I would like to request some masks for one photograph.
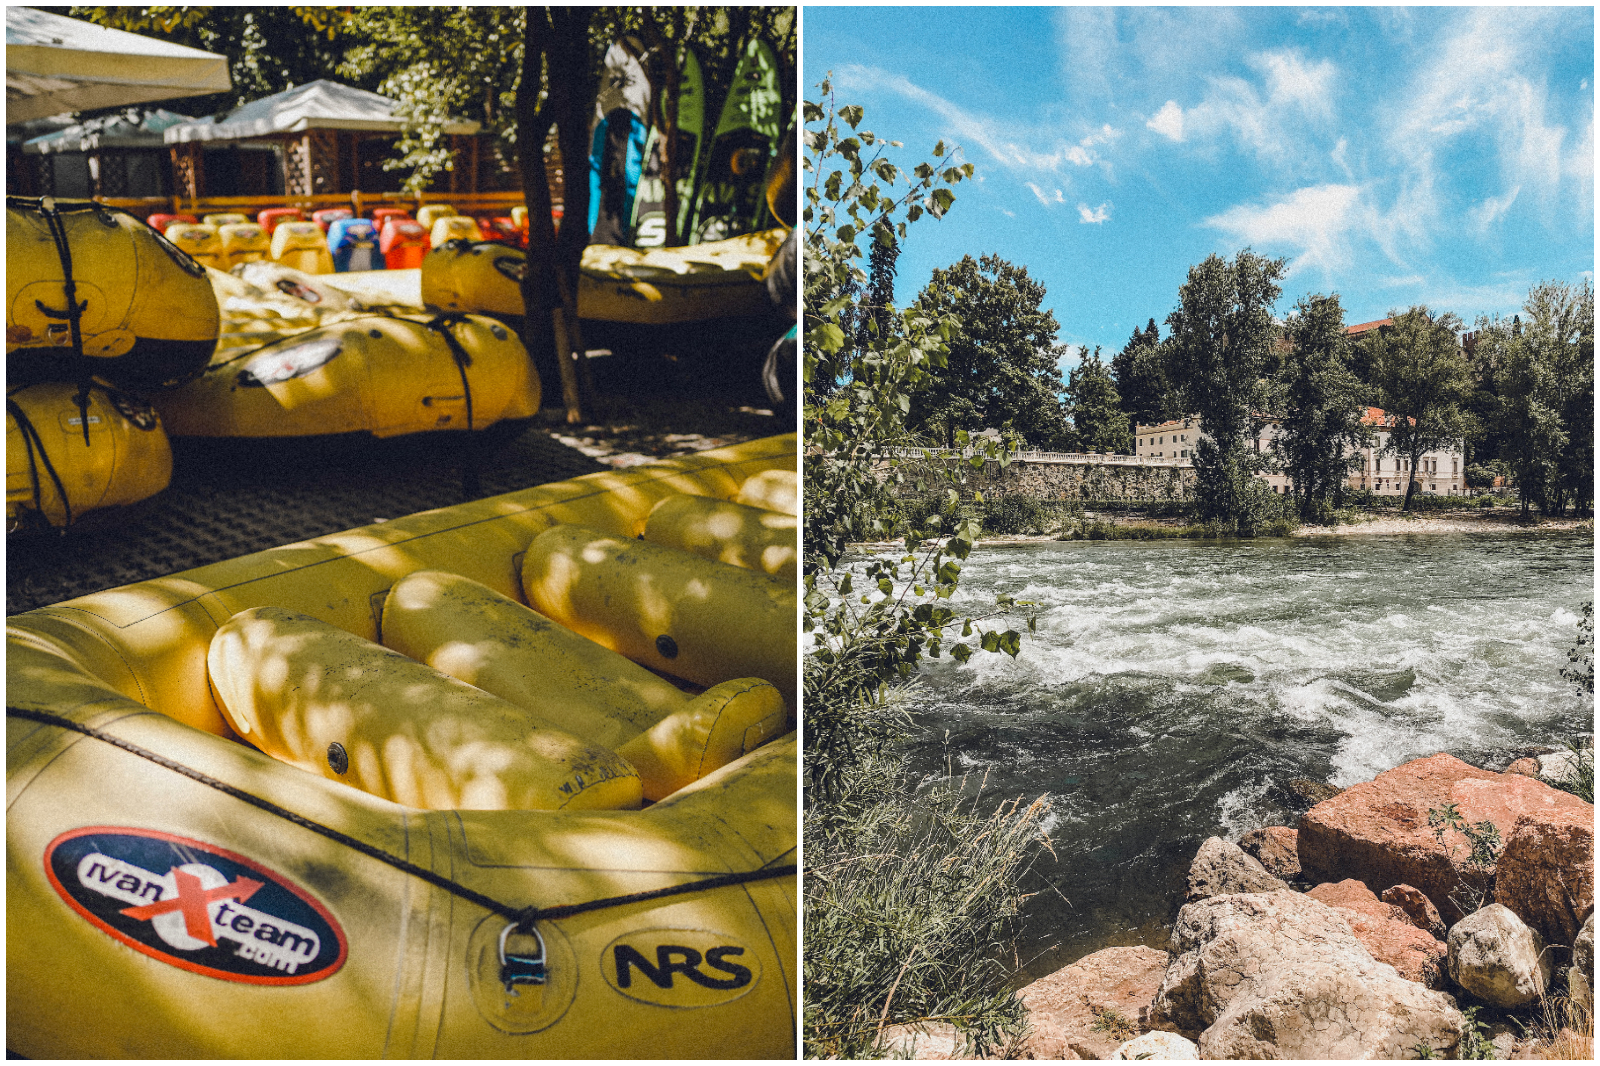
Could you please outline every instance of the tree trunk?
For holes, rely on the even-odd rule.
[[[577,314],[577,295],[582,252],[588,241],[589,183],[581,172],[588,157],[587,111],[597,89],[597,76],[588,51],[587,28],[592,12],[586,8],[528,8],[523,72],[518,97],[518,154],[529,217],[529,247],[522,289],[525,308],[524,341],[543,378],[553,368],[561,383],[567,423],[583,421],[583,406],[574,354],[582,355]],[[566,170],[562,225],[556,230],[543,147],[554,124],[563,165]],[[541,86],[547,88],[544,105],[538,103]],[[575,166],[580,172],[579,180],[572,180]]]

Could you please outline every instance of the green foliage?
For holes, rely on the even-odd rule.
[[[1492,880],[1492,872],[1503,844],[1497,826],[1488,819],[1469,825],[1458,808],[1458,803],[1452,802],[1428,811],[1428,823],[1435,837],[1455,869],[1457,860],[1456,847],[1445,842],[1446,834],[1453,830],[1463,835],[1468,843],[1468,853],[1462,861],[1472,876],[1470,880],[1459,876],[1457,886],[1448,896],[1465,913],[1475,912],[1487,903]]]
[[[1477,1016],[1482,1007],[1474,1006],[1463,1009],[1464,1022],[1461,1039],[1457,1047],[1457,1058],[1464,1060],[1489,1060],[1497,1058],[1488,1034],[1489,1024]]]
[[[805,963],[805,1055],[809,1058],[863,1058],[883,1054],[876,1046],[883,1025],[919,1021],[953,1022],[978,1053],[992,1052],[1021,1027],[1023,1010],[1008,989],[1001,956],[1015,926],[1020,898],[1015,887],[1031,862],[1045,800],[1023,807],[1016,801],[982,814],[982,789],[965,799],[966,779],[945,779],[915,794],[895,758],[875,753],[850,769],[832,803],[808,806],[803,820],[806,848]]]
[[[1257,256],[1247,249],[1238,253],[1231,263],[1214,254],[1190,269],[1179,294],[1180,306],[1167,319],[1172,334],[1164,347],[1168,372],[1185,410],[1198,415],[1203,436],[1194,454],[1198,513],[1205,520],[1221,523],[1248,537],[1282,515],[1282,506],[1256,474],[1265,468],[1263,457],[1253,451],[1256,413],[1270,408],[1270,394],[1264,374],[1273,363],[1272,347],[1278,336],[1271,310],[1281,291],[1277,283],[1285,269],[1285,262]]]
[[[1133,423],[1151,425],[1183,416],[1172,394],[1172,384],[1167,375],[1165,357],[1162,351],[1158,327],[1152,317],[1143,330],[1136,329],[1123,349],[1112,358],[1111,369],[1122,407]]]
[[[1376,402],[1389,417],[1388,440],[1381,454],[1406,457],[1409,470],[1417,470],[1423,452],[1455,446],[1476,430],[1465,408],[1472,384],[1465,356],[1457,342],[1462,322],[1452,313],[1435,314],[1420,304],[1403,313],[1391,312],[1392,326],[1369,332],[1364,342],[1371,369]],[[1414,477],[1408,484],[1404,510],[1409,510],[1418,485]]]
[[[1568,654],[1568,666],[1562,668],[1561,676],[1575,685],[1579,690],[1592,696],[1594,692],[1594,637],[1593,600],[1584,603],[1583,617],[1578,621],[1578,634],[1575,642]]]
[[[1090,1004],[1090,1009],[1094,1016],[1094,1020],[1090,1027],[1092,1031],[1104,1033],[1122,1043],[1138,1036],[1144,1030],[1114,1009]]]
[[[249,5],[206,7],[70,7],[66,13],[71,17],[227,56],[232,84],[231,92],[184,99],[174,106],[181,112],[202,115],[218,113],[320,78],[332,78],[346,50],[362,43],[352,27],[351,8]],[[353,79],[357,88],[376,90],[378,78]]]
[[[971,164],[896,166],[886,151],[900,146],[862,129],[862,108],[836,105],[828,81],[820,84],[822,103],[805,102],[804,344],[805,402],[804,627],[814,640],[803,666],[806,770],[805,1042],[808,1055],[861,1056],[872,1052],[884,1024],[930,1018],[954,1022],[981,1051],[1021,1021],[998,958],[1021,900],[1016,880],[1027,863],[1041,805],[980,815],[978,796],[963,804],[959,785],[946,781],[915,797],[896,748],[906,725],[899,694],[923,658],[949,653],[963,663],[978,651],[1018,654],[1022,634],[990,628],[949,606],[979,523],[960,514],[960,469],[923,451],[904,421],[916,398],[946,361],[956,322],[919,306],[901,313],[880,292],[863,315],[856,296],[868,281],[858,240],[900,245],[913,221],[942,217],[955,200],[951,187],[972,174]],[[844,565],[849,542],[882,536],[897,520],[884,501],[911,495],[941,499],[905,531],[907,552]],[[962,430],[955,443],[973,446],[972,467],[1009,459],[1003,441],[971,438]],[[1008,597],[997,598],[997,614],[1018,606]],[[932,150],[936,160],[948,155],[942,142]],[[933,546],[911,551],[926,536]]]
[[[916,309],[931,318],[944,318],[957,324],[948,341],[947,358],[929,383],[914,396],[906,423],[915,430],[939,435],[950,448],[959,430],[1010,429],[1021,435],[1031,446],[1048,450],[1068,450],[1073,438],[1061,399],[1062,384],[1058,362],[1063,350],[1056,340],[1058,326],[1052,313],[1040,309],[1047,291],[1023,268],[991,254],[975,260],[970,254],[948,269],[935,269],[928,285],[917,298]]]
[[[1364,388],[1348,366],[1348,347],[1338,294],[1330,296],[1313,295],[1299,300],[1287,321],[1286,335],[1289,345],[1279,372],[1283,417],[1275,443],[1291,482],[1302,520],[1326,523],[1348,494],[1348,475],[1359,459],[1354,450],[1370,443],[1370,435],[1362,424]]]
[[[981,526],[983,534],[1002,535],[1006,534],[1043,533],[1053,524],[1054,517],[1053,508],[1028,496],[1009,494],[985,500],[982,506]]]
[[[1497,318],[1480,318],[1474,350],[1474,365],[1492,369],[1496,395],[1482,406],[1499,445],[1499,454],[1515,478],[1525,514],[1532,504],[1547,514],[1560,514],[1570,500],[1580,511],[1591,501],[1593,492],[1593,292],[1587,281],[1577,286],[1548,282],[1534,286],[1524,305],[1524,314],[1507,323]]]
[[[1085,353],[1077,366],[1070,371],[1067,394],[1078,451],[1130,453],[1134,451],[1129,417],[1123,412],[1120,398],[1108,367],[1101,362],[1098,347],[1092,353]]]

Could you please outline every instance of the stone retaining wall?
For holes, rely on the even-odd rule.
[[[959,489],[963,499],[970,499],[975,491],[981,491],[987,500],[1014,495],[1045,502],[1068,502],[1080,500],[1177,501],[1192,499],[1195,485],[1195,473],[1193,467],[1145,466],[1128,463],[1071,463],[1015,460],[1002,469],[996,462],[987,462],[981,472],[966,465],[964,483]]]

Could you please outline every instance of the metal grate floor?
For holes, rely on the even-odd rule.
[[[435,433],[380,440],[365,435],[275,440],[174,440],[174,474],[170,488],[133,508],[91,513],[64,536],[51,533],[11,534],[6,541],[7,615],[89,593],[169,574],[248,553],[370,523],[607,469],[602,463],[556,441],[546,431],[528,423],[509,441],[499,426],[487,434]]]

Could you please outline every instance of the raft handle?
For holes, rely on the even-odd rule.
[[[546,955],[544,942],[537,929],[529,925],[525,932],[520,929],[521,922],[511,922],[502,930],[498,940],[498,955],[500,980],[507,993],[513,993],[515,985],[522,984],[542,985],[546,983]],[[532,937],[537,946],[536,952],[531,955],[519,952],[507,956],[507,939],[513,932]]]

